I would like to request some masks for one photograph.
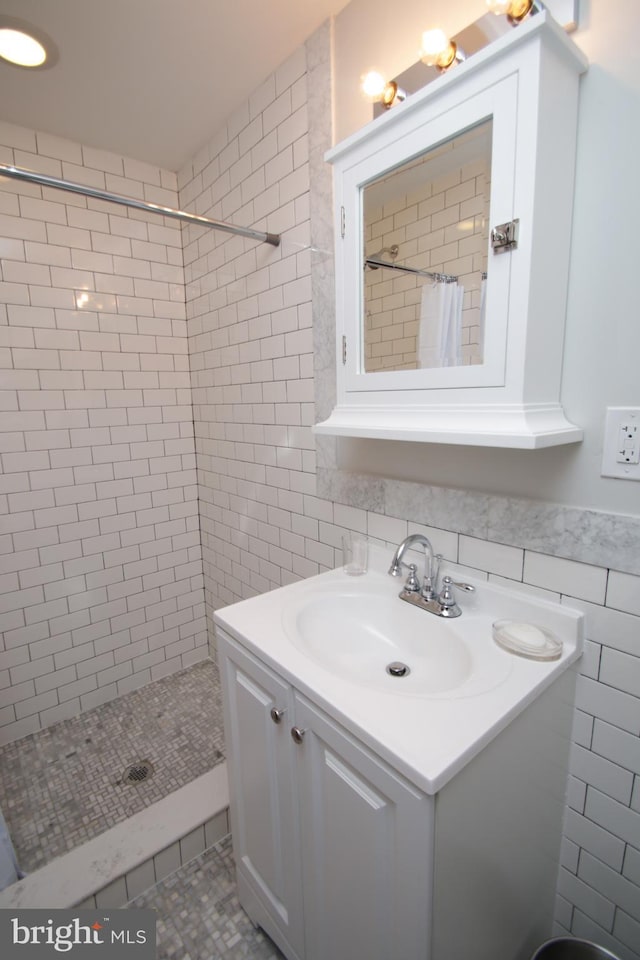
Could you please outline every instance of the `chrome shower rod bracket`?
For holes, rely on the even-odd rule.
[[[111,192],[8,165],[0,164],[0,175],[19,180],[31,182],[41,185],[71,192],[141,210],[195,225],[206,227],[256,240],[275,246],[280,244],[280,235],[235,225],[133,198],[125,197]]]

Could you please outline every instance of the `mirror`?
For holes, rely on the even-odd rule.
[[[489,118],[366,184],[362,191],[363,229],[362,372],[394,371],[482,364],[484,359],[484,308],[489,246],[489,211],[493,122]]]

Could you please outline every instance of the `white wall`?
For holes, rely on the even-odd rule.
[[[635,225],[640,215],[640,192],[636,189],[640,126],[637,121],[640,92],[637,45],[640,34],[640,7],[632,0],[581,0],[580,28],[573,36],[592,64],[582,83],[579,119],[575,201],[562,396],[567,416],[586,431],[583,443],[533,453],[384,442],[346,441],[341,444],[344,465],[353,470],[388,475],[388,463],[393,463],[393,476],[430,484],[509,494],[620,513],[640,514],[640,483],[600,477],[603,426],[606,406],[640,404],[638,365],[640,338],[634,283],[636,252]],[[421,2],[409,0],[395,14],[387,15],[384,0],[353,0],[336,19],[336,79],[340,94],[336,101],[336,125],[339,138],[370,119],[370,108],[358,95],[358,78],[372,63],[392,77],[416,60],[422,29],[435,23],[452,33],[482,14],[482,4],[470,0]]]

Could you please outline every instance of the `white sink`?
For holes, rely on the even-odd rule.
[[[471,615],[451,621],[439,618],[398,599],[400,581],[369,574],[366,578],[343,577],[343,581],[325,586],[316,582],[309,591],[303,591],[286,605],[283,612],[283,625],[291,643],[300,651],[325,669],[346,680],[388,693],[421,697],[468,696],[484,692],[502,683],[512,669],[512,660],[492,644],[491,621],[486,618]],[[400,664],[409,669],[402,675],[391,675],[386,669],[392,663],[397,673]]]
[[[387,574],[392,551],[370,543],[368,573],[352,578],[339,569],[276,589],[215,612],[216,627],[234,638],[299,692],[341,722],[354,735],[426,793],[435,793],[500,731],[563,674],[581,654],[583,645],[583,615],[567,606],[470,576],[471,572],[448,564],[444,571],[455,579],[470,580],[477,590],[472,594],[460,593],[461,617],[447,621],[398,599],[403,580]],[[496,620],[510,620],[541,626],[563,641],[561,657],[553,661],[535,661],[507,652],[494,642],[492,626]],[[385,668],[394,661],[405,663],[411,672],[401,678],[388,675]]]

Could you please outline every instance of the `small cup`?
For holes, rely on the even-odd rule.
[[[365,536],[355,533],[344,534],[342,539],[343,547],[343,568],[345,573],[352,576],[366,574],[368,566],[368,541]]]

